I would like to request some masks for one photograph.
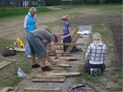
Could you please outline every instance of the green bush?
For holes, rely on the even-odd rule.
[[[26,15],[29,10],[29,8],[0,8],[0,18],[12,16],[17,16]],[[39,7],[37,8],[38,12],[39,13],[46,12],[51,11],[51,10],[45,7]]]
[[[45,0],[45,2],[47,6],[60,5],[61,4],[61,0]]]

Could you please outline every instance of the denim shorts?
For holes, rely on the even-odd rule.
[[[40,58],[47,56],[47,51],[44,45],[40,39],[36,36],[32,35],[34,34],[30,32],[27,34],[27,40],[29,44],[31,50],[31,54],[36,56]]]

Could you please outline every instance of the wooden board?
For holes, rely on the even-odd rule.
[[[78,26],[77,28],[74,29],[72,34],[72,38],[74,38],[74,37],[77,33],[79,30]]]
[[[68,72],[66,73],[49,73],[46,75],[55,76],[64,76],[69,77],[76,76],[80,75],[80,72]]]
[[[68,45],[72,46],[77,45],[86,45],[82,43],[55,43],[55,45]],[[48,44],[49,46],[51,45],[49,44]]]
[[[66,70],[66,68],[59,67],[49,66],[54,70]]]
[[[35,75],[33,78],[33,82],[64,82],[65,81],[65,77],[63,76],[45,76],[39,75]]]
[[[57,58],[60,59],[70,61],[81,60],[80,58],[74,57],[61,57]],[[54,59],[56,58],[52,56],[51,58]]]
[[[78,41],[79,35],[80,34],[78,34],[72,39],[72,43],[76,43],[77,39]],[[68,47],[66,52],[70,53],[74,45],[72,46],[68,45],[70,46]]]
[[[18,48],[14,47],[15,51],[23,53],[25,52],[25,48]]]
[[[19,87],[1,87],[0,92],[17,92],[18,88]]]
[[[7,66],[13,62],[8,61],[10,62],[4,61],[0,63],[0,69],[1,69]]]
[[[48,64],[50,63],[46,64],[47,65],[51,67],[63,67],[64,68],[71,67],[70,64],[66,64],[58,63],[56,65]]]
[[[28,88],[24,89],[24,92],[61,92],[61,89],[60,88],[50,89],[37,88]]]

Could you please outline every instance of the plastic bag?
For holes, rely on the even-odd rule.
[[[17,74],[18,72],[18,77],[25,77],[27,74],[23,72],[23,71],[19,66],[18,70]]]
[[[25,45],[20,38],[17,38],[15,42],[14,41],[15,47],[21,48],[24,48],[25,46]]]

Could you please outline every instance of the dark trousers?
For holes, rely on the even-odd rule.
[[[68,37],[70,38],[65,38],[63,41],[63,43],[71,43],[72,39],[73,38]],[[75,46],[74,45],[71,51],[72,52],[76,52],[80,50]],[[66,51],[69,46],[70,45],[63,45],[64,52],[66,52]]]
[[[98,65],[86,63],[84,66],[84,70],[89,73],[90,73],[90,68],[100,68],[102,73],[103,73],[106,67],[106,65],[104,64],[98,64]]]

